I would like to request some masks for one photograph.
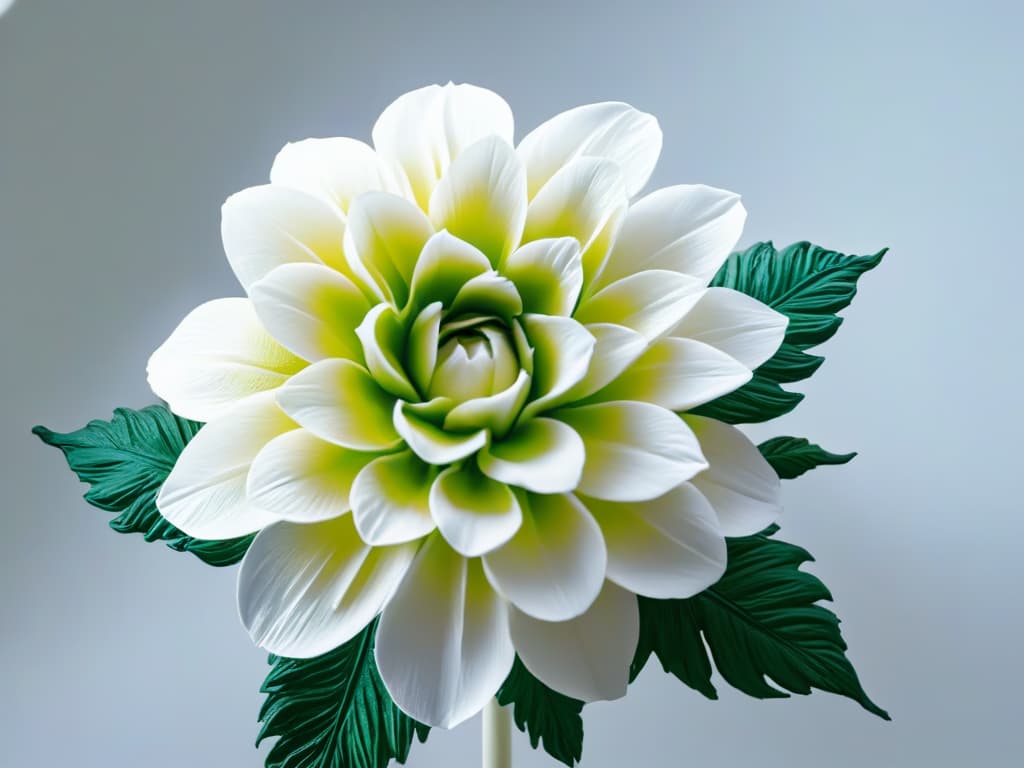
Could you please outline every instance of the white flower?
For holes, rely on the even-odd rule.
[[[238,586],[241,618],[257,644],[279,655],[310,658],[340,645],[382,613],[375,646],[379,672],[398,706],[425,724],[450,727],[478,712],[506,678],[516,653],[534,675],[553,689],[586,701],[622,696],[638,634],[637,594],[660,598],[688,598],[717,581],[726,565],[725,536],[751,534],[771,523],[779,511],[777,478],[752,444],[732,426],[682,413],[740,387],[780,344],[787,319],[747,296],[707,284],[736,243],[746,215],[737,195],[705,186],[670,186],[633,201],[656,164],[662,137],[656,119],[619,102],[585,106],[557,115],[514,145],[512,112],[500,97],[479,87],[449,84],[408,92],[385,110],[373,129],[373,147],[349,138],[313,139],[285,146],[273,164],[270,183],[231,196],[223,208],[224,250],[248,297],[211,301],[190,313],[149,361],[150,384],[178,415],[208,422],[180,456],[158,497],[160,512],[189,535],[212,540],[259,532],[241,567]]]

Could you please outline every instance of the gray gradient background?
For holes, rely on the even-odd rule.
[[[1017,3],[763,2],[590,3],[517,2],[481,11],[474,2],[388,3],[92,0],[20,0],[0,22],[0,357],[0,486],[4,494],[0,560],[0,765],[239,768],[263,763],[252,747],[265,663],[234,617],[234,573],[106,529],[106,514],[89,508],[58,454],[28,435],[34,422],[69,430],[118,406],[151,403],[143,372],[148,355],[190,308],[206,299],[238,293],[219,246],[219,205],[229,193],[264,180],[275,151],[289,139],[338,134],[367,138],[374,118],[392,97],[430,81],[472,81],[502,92],[515,110],[519,134],[555,112],[588,101],[623,99],[659,116],[666,144],[653,184],[699,181],[740,191],[751,214],[744,241],[809,239],[858,253],[893,248],[882,267],[870,275],[797,412],[754,433],[806,435],[832,449],[861,451],[855,463],[787,483],[784,536],[809,548],[820,560],[812,569],[833,589],[852,656],[867,689],[896,719],[884,724],[845,699],[822,694],[772,702],[755,702],[721,685],[721,701],[708,703],[651,664],[625,700],[587,707],[584,766],[1018,766],[1022,673],[1021,345],[1021,33],[1024,17]],[[478,760],[479,727],[473,722],[414,748],[411,766],[473,766]],[[516,737],[516,766],[551,765]]]

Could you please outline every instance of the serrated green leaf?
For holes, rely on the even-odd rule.
[[[759,450],[781,479],[793,479],[818,466],[825,465],[840,465],[850,462],[857,454],[853,452],[845,454],[835,454],[827,451],[803,438],[780,436],[763,442],[758,446]]]
[[[873,714],[888,720],[890,716],[869,699],[845,653],[847,646],[840,633],[838,617],[817,602],[833,598],[820,579],[798,568],[813,557],[802,548],[770,538],[774,527],[759,535],[728,540],[728,568],[720,581],[694,598],[683,600],[656,600],[641,598],[641,637],[634,675],[653,652],[667,670],[706,695],[712,690],[707,654],[697,635],[699,631],[711,652],[716,667],[728,684],[756,698],[785,698],[790,693],[807,694],[814,688],[852,698]],[[770,680],[784,690],[769,685]]]
[[[756,370],[752,381],[737,390],[701,407],[694,412],[732,423],[753,423],[769,420],[790,411],[801,399],[778,385],[808,379],[825,359],[805,351],[826,341],[834,335],[843,320],[835,314],[849,305],[856,293],[857,281],[862,274],[878,265],[886,251],[870,256],[848,255],[822,248],[807,242],[798,242],[778,252],[771,242],[761,242],[742,252],[732,254],[711,282],[712,286],[732,288],[752,296],[787,316],[789,321],[784,340],[776,354]]]
[[[262,725],[256,741],[257,747],[265,738],[280,737],[268,753],[266,768],[385,768],[393,758],[403,764],[408,757],[414,733],[422,743],[428,736],[429,728],[406,715],[394,704],[386,690],[375,665],[373,649],[377,620],[373,621],[353,639],[326,654],[310,659],[292,659],[270,656],[272,668],[260,690],[267,695],[258,717]]]
[[[584,703],[552,690],[532,676],[517,656],[510,674],[497,693],[497,700],[502,706],[513,705],[513,717],[518,729],[528,733],[531,745],[535,750],[541,740],[547,753],[570,768],[581,759],[583,744],[583,724],[581,713]]]
[[[84,498],[91,504],[105,511],[118,513],[108,524],[118,533],[141,533],[146,541],[165,541],[173,550],[191,552],[208,564],[219,566],[230,565],[239,561],[249,546],[252,536],[220,541],[199,540],[186,535],[161,516],[156,507],[156,495],[181,452],[202,425],[176,416],[164,406],[154,405],[138,411],[123,408],[115,410],[112,421],[94,420],[82,429],[68,433],[57,433],[39,425],[32,430],[44,443],[61,449],[73,473],[91,486]]]

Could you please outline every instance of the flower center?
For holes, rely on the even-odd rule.
[[[519,371],[519,361],[506,329],[495,322],[486,322],[472,327],[452,329],[448,334],[443,333],[435,370],[427,393],[430,398],[445,397],[458,402],[493,395],[503,391],[514,383]]]

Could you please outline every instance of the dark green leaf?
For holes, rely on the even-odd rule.
[[[857,453],[837,454],[829,452],[803,438],[780,436],[761,443],[758,447],[760,451],[781,479],[793,479],[818,466],[825,465],[839,465],[847,463],[855,457]]]
[[[414,732],[422,743],[426,739],[430,729],[401,712],[388,695],[375,665],[373,650],[376,619],[354,638],[336,649],[313,659],[269,658],[272,668],[260,690],[268,695],[258,716],[262,724],[256,746],[266,738],[279,737],[267,757],[266,768],[385,768],[393,758],[403,764],[409,755]]]
[[[583,703],[552,690],[532,676],[517,657],[512,670],[497,694],[497,700],[502,706],[513,705],[513,716],[518,729],[528,732],[531,745],[535,750],[542,739],[545,752],[571,768],[581,759],[583,743],[583,723],[581,714]]]
[[[825,360],[820,356],[808,354],[806,350],[831,338],[843,320],[835,314],[849,305],[856,293],[856,282],[862,274],[878,265],[886,251],[870,256],[846,255],[804,242],[795,243],[778,253],[771,242],[761,242],[742,252],[732,254],[711,282],[712,286],[732,288],[747,294],[788,316],[789,322],[783,343],[775,355],[756,370],[753,380],[734,392],[696,409],[696,413],[732,423],[751,423],[769,420],[788,412],[799,402],[800,396],[782,389],[779,385],[809,378]]]
[[[160,515],[155,504],[156,495],[184,447],[202,426],[198,423],[177,417],[164,406],[153,405],[141,410],[117,409],[109,422],[96,420],[79,430],[69,433],[57,433],[39,425],[32,431],[49,445],[55,446],[63,452],[72,471],[83,481],[91,486],[84,496],[89,503],[105,511],[119,513],[108,523],[118,533],[141,533],[146,541],[164,541],[174,550],[191,552],[211,565],[222,566],[238,562],[247,550],[252,536],[222,541],[208,541],[189,538]]]
[[[730,685],[757,698],[782,698],[791,693],[808,694],[814,688],[852,698],[869,711],[888,721],[889,715],[870,701],[845,653],[847,647],[840,634],[838,617],[816,602],[832,598],[822,581],[798,568],[812,558],[803,548],[769,538],[774,528],[759,535],[728,540],[728,570],[717,584],[689,600],[656,600],[641,598],[641,637],[634,675],[653,651],[666,669],[692,687],[712,696],[709,661],[697,634],[701,632],[720,674]],[[770,680],[785,690],[769,685]]]

